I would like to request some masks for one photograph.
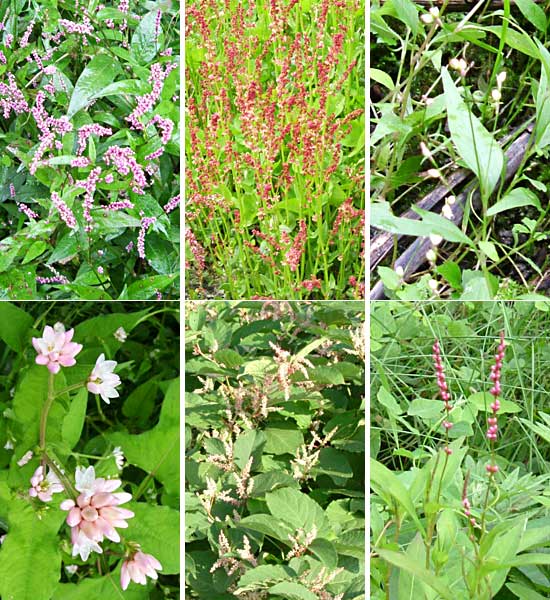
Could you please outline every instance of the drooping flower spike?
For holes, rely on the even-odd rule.
[[[54,327],[46,326],[42,338],[32,338],[33,345],[38,354],[35,360],[37,364],[46,366],[51,373],[56,374],[60,371],[61,366],[66,367],[74,366],[76,362],[75,356],[82,350],[82,345],[71,341],[74,334],[74,328],[66,332],[63,324],[57,323]]]

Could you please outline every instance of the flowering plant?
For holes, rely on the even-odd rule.
[[[275,302],[236,304],[221,302],[203,304],[190,302],[187,309],[186,482],[186,579],[191,598],[305,598],[324,600],[358,598],[364,594],[364,426],[362,397],[364,385],[363,303],[317,303],[308,307],[301,303]]]
[[[163,304],[119,305],[97,309],[97,303],[74,306],[36,303],[28,311],[4,302],[0,306],[0,321],[10,324],[0,332],[0,345],[11,369],[14,388],[0,403],[0,596],[17,600],[66,600],[81,597],[148,599],[157,579],[166,590],[178,591],[179,553],[179,453],[179,390],[177,348],[177,305]],[[76,325],[68,330],[56,317]]]
[[[19,1],[0,3],[0,198],[2,214],[0,221],[0,288],[6,298],[31,299],[43,297],[95,299],[146,299],[176,294],[179,268],[179,192],[178,175],[179,138],[178,9],[170,2],[148,3],[124,0],[26,3]]]

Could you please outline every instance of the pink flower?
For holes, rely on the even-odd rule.
[[[46,366],[51,373],[56,374],[60,371],[60,366],[69,367],[76,364],[75,356],[81,351],[82,345],[71,341],[74,333],[74,328],[66,332],[64,327],[61,323],[57,323],[54,327],[46,326],[42,338],[32,338],[33,345],[38,354],[35,360],[37,364]]]
[[[162,566],[158,560],[151,555],[139,551],[136,552],[131,560],[125,560],[122,566],[121,573],[121,586],[123,590],[126,590],[131,580],[142,585],[146,585],[146,576],[156,580],[158,577],[156,571],[162,570]]]
[[[113,372],[118,362],[111,360],[105,360],[105,355],[102,353],[98,358],[95,366],[88,379],[87,388],[90,393],[99,394],[104,401],[108,404],[110,403],[110,398],[114,398],[119,397],[119,393],[115,389],[121,382],[120,377]]]
[[[55,493],[59,493],[64,491],[64,489],[58,478],[51,469],[45,477],[44,472],[44,468],[41,464],[36,470],[30,481],[32,486],[29,490],[29,496],[33,497],[37,497],[44,502],[48,502],[52,500],[52,495]]]
[[[87,560],[91,551],[102,553],[99,545],[105,537],[114,542],[120,542],[120,537],[115,528],[127,528],[126,519],[134,517],[134,512],[118,507],[132,499],[131,494],[123,492],[113,493],[121,484],[121,480],[107,480],[103,478],[95,478],[95,467],[78,467],[75,474],[76,488],[81,493],[75,502],[69,499],[61,503],[61,509],[69,512],[66,521],[71,528],[71,537],[73,545],[72,556],[79,554],[83,560]]]

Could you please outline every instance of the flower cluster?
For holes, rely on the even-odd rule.
[[[46,366],[51,373],[56,374],[60,371],[61,366],[66,367],[74,366],[76,362],[75,356],[82,350],[82,345],[71,341],[74,334],[74,328],[66,332],[63,324],[57,323],[52,327],[46,325],[42,338],[32,338],[33,345],[38,354],[35,360],[37,364]]]
[[[497,439],[498,433],[497,414],[500,409],[500,403],[499,398],[501,391],[501,387],[500,382],[502,365],[505,354],[506,345],[503,331],[500,335],[500,340],[495,357],[495,362],[491,367],[490,379],[494,386],[489,390],[494,399],[490,406],[492,415],[487,419],[488,425],[486,436],[492,443]],[[498,466],[493,462],[486,466],[487,471],[491,476],[498,471]]]
[[[44,502],[48,502],[52,500],[52,494],[63,492],[64,489],[57,475],[51,470],[46,475],[44,466],[40,465],[35,471],[30,481],[31,485],[29,492],[29,497],[37,497]]]
[[[144,554],[136,543],[138,549],[131,557],[124,561],[121,570],[121,586],[123,590],[127,590],[130,580],[142,585],[146,585],[146,575],[154,580],[158,579],[157,571],[162,570],[162,565],[156,558],[149,554]]]
[[[142,168],[136,160],[134,151],[130,147],[110,146],[104,154],[104,159],[107,165],[113,163],[118,172],[122,175],[132,174],[132,191],[140,195],[144,194],[144,188],[147,187],[147,181]]]

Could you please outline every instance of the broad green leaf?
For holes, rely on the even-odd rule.
[[[86,107],[100,91],[113,81],[120,71],[120,67],[118,61],[108,54],[98,54],[92,58],[81,74],[76,83],[69,106],[67,115],[70,119],[80,110]]]
[[[432,399],[420,398],[415,398],[410,404],[407,413],[410,416],[416,416],[422,419],[426,419],[430,420],[440,418],[442,415],[442,407],[441,402]]]
[[[22,264],[26,264],[30,262],[45,252],[49,247],[47,243],[41,240],[37,240],[28,249],[22,262]]]
[[[121,566],[117,566],[116,570],[101,577],[87,577],[83,579],[77,584],[70,583],[58,584],[50,600],[90,600],[94,599],[109,600],[147,600],[151,597],[149,587],[131,583],[126,591],[122,591],[120,583],[120,572]]]
[[[70,406],[68,411],[64,418],[62,426],[62,437],[64,442],[72,449],[76,446],[80,438],[84,424],[86,413],[88,394],[88,390],[84,387],[74,396],[70,400]]]
[[[156,56],[158,49],[158,42],[155,29],[155,24],[158,11],[155,10],[148,13],[142,18],[132,37],[130,47],[131,57],[142,64],[150,63]]]
[[[59,580],[61,569],[61,558],[58,539],[56,534],[64,519],[62,511],[51,510],[40,517],[28,501],[12,496],[9,500],[9,513],[0,516],[7,517],[9,531],[0,549],[0,596],[7,600],[49,600]]]
[[[309,533],[315,525],[316,526],[318,535],[323,536],[331,532],[330,524],[322,508],[310,497],[295,489],[289,488],[281,488],[266,494],[266,499],[269,510],[274,517],[290,524],[295,530],[302,529]]]
[[[523,206],[534,206],[541,209],[540,201],[536,195],[530,189],[520,187],[514,189],[501,198],[501,199],[490,207],[487,212],[487,216],[493,216],[501,212]]]
[[[377,394],[377,399],[380,404],[388,409],[389,416],[394,416],[401,415],[403,412],[399,404],[392,394],[384,387],[381,387]]]
[[[30,347],[32,343],[30,331],[33,321],[32,317],[22,309],[14,305],[7,302],[0,302],[0,338],[11,348],[16,351],[21,352],[25,347]]]
[[[425,569],[423,565],[423,557],[417,558],[412,558],[402,553],[384,549],[375,549],[375,552],[384,560],[397,567],[406,571],[433,589],[445,600],[455,600],[456,596],[444,583],[444,579]]]
[[[491,412],[490,406],[494,401],[494,397],[488,392],[481,392],[476,392],[468,397],[468,402],[472,404],[480,411]],[[501,399],[499,413],[519,413],[523,410],[519,405],[512,401],[504,399]]]
[[[467,165],[476,175],[480,182],[482,197],[488,197],[495,187],[501,175],[504,164],[504,153],[492,135],[482,124],[479,120],[467,107],[461,97],[460,93],[447,69],[443,67],[442,75],[447,111],[448,123],[452,139],[461,157]]]
[[[234,459],[235,463],[241,470],[244,469],[251,456],[254,456],[253,464],[259,461],[255,458],[261,451],[265,443],[266,437],[264,432],[259,430],[252,430],[240,434],[234,445]]]
[[[297,481],[293,479],[290,475],[281,471],[270,471],[265,473],[261,473],[253,477],[253,487],[251,495],[253,497],[259,497],[265,495],[265,493],[281,487],[287,487],[298,486]]]
[[[332,542],[323,538],[316,538],[310,545],[308,548],[330,571],[336,568],[338,563],[338,558],[336,550]]]
[[[128,528],[125,533],[126,538],[137,542],[142,546],[143,552],[153,555],[161,563],[163,568],[159,573],[170,574],[180,573],[179,544],[179,530],[180,520],[178,511],[167,506],[150,505],[144,502],[134,502],[126,506],[135,513],[135,517],[128,520]]]
[[[505,33],[505,43],[510,47],[533,58],[538,59],[539,55],[536,44],[531,38],[531,37],[524,32],[517,31],[508,26]],[[499,24],[498,26],[484,26],[482,30],[489,31],[494,34],[500,39],[503,33],[502,28]]]
[[[392,497],[394,501],[401,505],[404,509],[414,521],[420,531],[424,532],[424,528],[418,517],[409,493],[403,484],[391,470],[372,458],[370,462],[371,484],[373,488],[381,497],[386,498],[388,495]]]
[[[142,82],[138,80],[122,80],[111,83],[100,90],[92,97],[95,99],[97,98],[115,95],[143,95],[148,91],[146,85]]]
[[[177,274],[172,274],[170,275],[157,275],[148,277],[135,281],[129,285],[127,289],[123,291],[119,297],[119,300],[147,300],[156,296],[158,292],[161,292],[165,289],[175,284],[177,278]]]
[[[265,514],[253,514],[244,518],[239,521],[238,526],[243,528],[248,529],[262,533],[287,544],[289,544],[289,540],[288,535],[295,534],[295,530],[283,521],[279,521],[273,518],[273,516]]]
[[[261,565],[254,568],[247,570],[238,581],[238,588],[235,593],[238,594],[248,591],[253,591],[264,588],[275,583],[296,578],[296,574],[292,569],[285,565]]]
[[[281,454],[295,454],[298,447],[304,443],[304,440],[302,432],[295,428],[268,427],[264,430],[266,437],[266,444],[264,450],[264,452],[278,455]]]
[[[288,582],[284,581],[273,586],[269,590],[271,595],[278,595],[283,598],[291,600],[317,600],[318,596],[302,585],[294,582]]]
[[[507,583],[505,586],[521,600],[545,600],[546,598],[531,588],[519,583]]]
[[[350,465],[346,454],[336,449],[329,447],[321,449],[319,457],[319,462],[315,467],[318,472],[326,474],[333,478],[349,478],[353,477],[353,471]]]

